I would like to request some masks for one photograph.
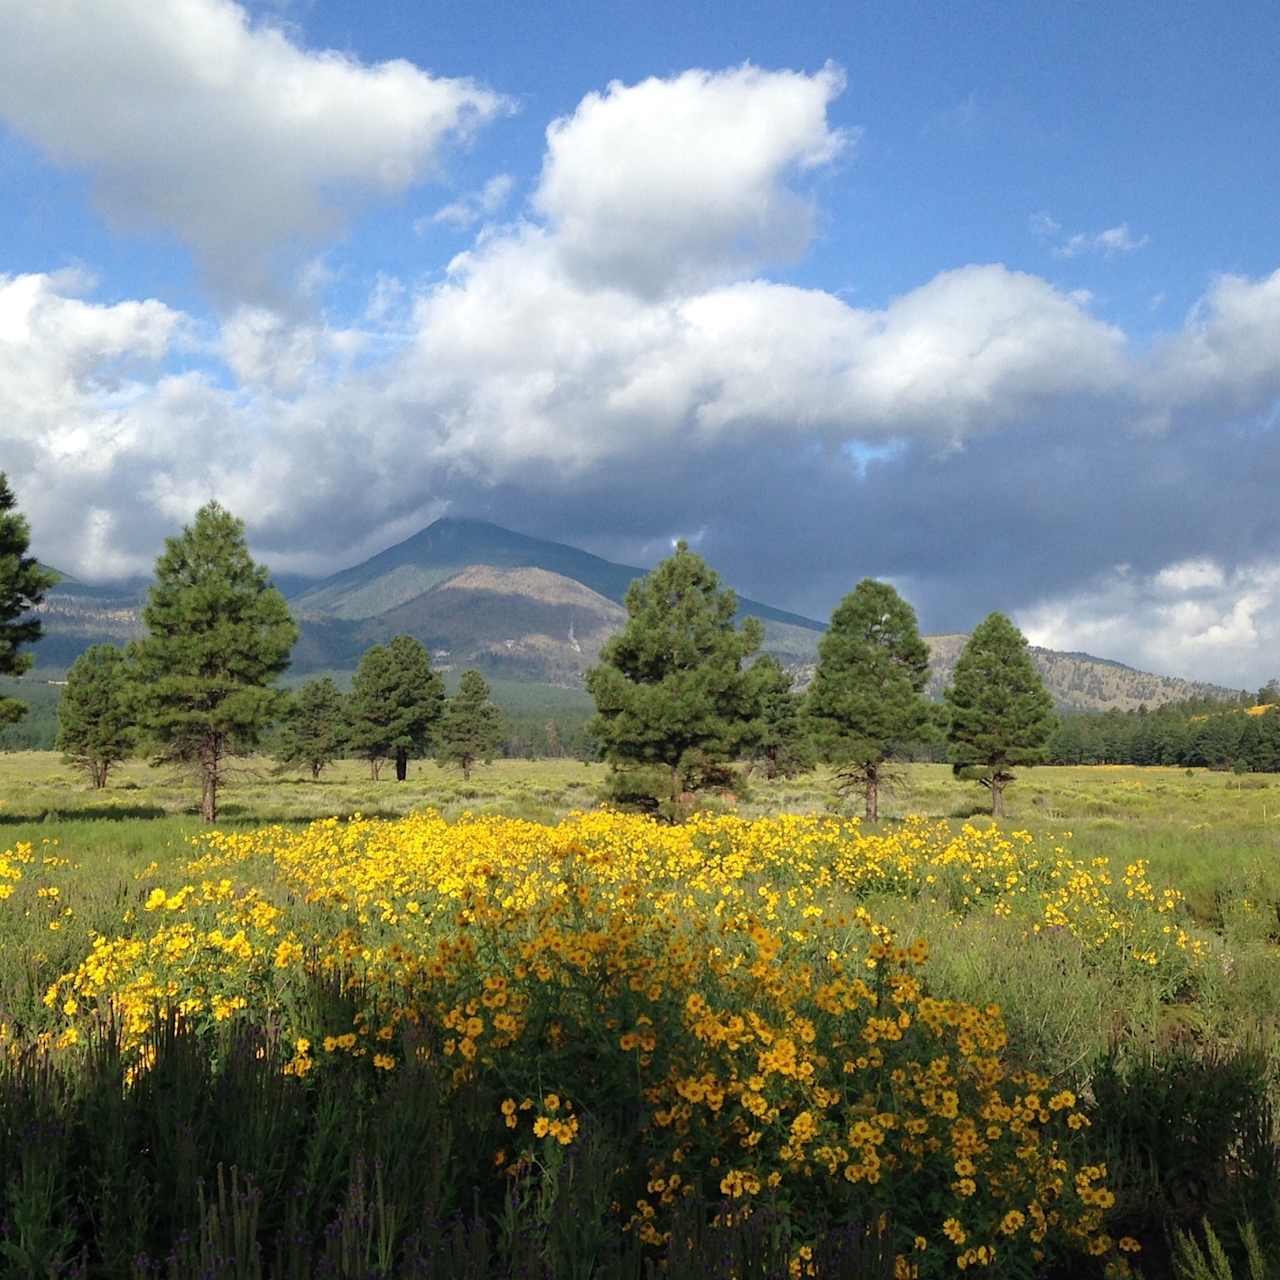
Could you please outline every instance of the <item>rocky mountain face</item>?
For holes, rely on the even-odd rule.
[[[61,575],[57,587],[49,593],[36,611],[43,625],[44,634],[33,654],[41,667],[65,668],[87,648],[96,643],[124,644],[142,633],[141,611],[146,589],[145,584],[126,584],[110,588],[89,586],[66,575]]]
[[[580,688],[587,669],[597,661],[604,642],[624,623],[626,588],[646,571],[608,561],[573,547],[532,538],[482,521],[443,519],[368,560],[318,582],[280,582],[303,631],[292,661],[294,673],[353,670],[365,648],[405,631],[424,642],[440,668],[478,667],[494,678]],[[65,667],[91,643],[123,643],[140,633],[145,582],[100,589],[64,577],[39,608],[46,634],[34,653],[41,667]],[[1232,690],[1143,672],[1104,659],[1037,648],[1032,651],[1051,693],[1062,708],[1081,710],[1127,709],[1196,697],[1226,697]],[[825,624],[741,597],[740,615],[760,618],[765,628],[765,648],[796,672],[802,684],[812,673]],[[940,697],[967,636],[954,634],[927,637],[932,657],[929,696]]]

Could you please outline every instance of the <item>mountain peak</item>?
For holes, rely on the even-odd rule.
[[[446,515],[438,518],[419,532],[418,536],[436,531],[456,529],[475,529],[517,537],[526,536],[507,529],[492,522],[475,517]]]
[[[353,621],[382,614],[441,584],[468,567],[480,565],[506,569],[538,568],[576,581],[617,604],[623,604],[631,582],[647,573],[646,569],[614,563],[579,548],[521,533],[485,520],[460,516],[444,516],[397,544],[292,596],[292,600],[303,614],[326,615]],[[771,622],[818,632],[826,629],[822,623],[739,596],[740,613]]]
[[[464,535],[483,535],[489,537],[520,538],[524,536],[503,528],[491,522],[464,516],[442,516],[410,536],[397,546],[429,540],[433,538]]]

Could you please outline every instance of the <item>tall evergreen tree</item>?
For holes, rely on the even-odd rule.
[[[891,585],[866,578],[839,604],[819,645],[819,661],[807,698],[808,715],[819,756],[836,766],[850,783],[865,793],[867,821],[877,821],[879,791],[885,776],[885,763],[895,748],[929,737],[933,718],[923,692],[928,676],[929,650],[919,634],[915,612]]]
[[[1253,736],[1254,740],[1249,766],[1256,772],[1280,773],[1280,706],[1272,705],[1272,709],[1258,718]]]
[[[375,645],[364,653],[354,678],[348,709],[350,750],[370,763],[372,777],[377,780],[383,760],[395,759],[397,781],[405,781],[409,756],[422,756],[429,751],[433,733],[443,713],[444,689],[440,675],[431,669],[429,652],[412,636],[402,634],[393,638],[386,646]]]
[[[314,780],[319,778],[321,770],[342,754],[346,740],[345,708],[343,696],[331,678],[323,677],[307,681],[290,694],[275,758],[283,765],[308,768]]]
[[[1004,817],[1004,789],[1014,778],[1011,767],[1042,763],[1055,725],[1054,706],[1028,650],[1025,637],[1005,615],[994,611],[975,629],[957,660],[952,685],[944,695],[950,711],[949,755],[958,776],[975,778],[991,790],[993,818]]]
[[[1186,755],[1188,764],[1222,770],[1231,768],[1240,753],[1242,738],[1247,718],[1234,709],[1197,717],[1188,729]]]
[[[758,700],[760,733],[754,748],[756,758],[762,761],[766,778],[791,777],[812,767],[814,752],[804,711],[804,700],[795,692],[793,676],[771,655],[766,654],[757,659],[750,669]]]
[[[462,767],[464,778],[469,779],[476,760],[489,763],[503,746],[503,718],[499,708],[490,701],[490,688],[479,671],[469,670],[463,673],[458,692],[448,701],[441,729],[437,760],[440,765],[456,764]]]
[[[40,566],[34,558],[27,555],[29,543],[29,527],[25,518],[15,510],[16,500],[4,473],[0,471],[0,675],[19,676],[31,666],[30,654],[18,652],[21,646],[34,644],[41,636],[41,623],[31,614],[44,595],[57,582],[57,577]],[[0,725],[17,722],[26,712],[26,704],[16,699],[0,698]]]
[[[224,784],[229,757],[252,749],[276,712],[281,694],[272,685],[287,667],[298,630],[281,593],[269,584],[266,569],[253,563],[245,542],[243,523],[213,501],[201,509],[180,536],[167,539],[143,613],[147,634],[132,647],[137,677],[134,686],[138,723],[159,749],[159,758],[191,769],[201,781],[201,811],[205,821],[216,821],[219,792]]]
[[[124,653],[113,644],[99,644],[90,647],[76,659],[69,671],[58,705],[59,728],[56,744],[65,761],[84,769],[95,789],[105,787],[110,767],[129,756],[133,748],[135,734],[128,704],[128,676]]]
[[[599,664],[588,672],[586,683],[598,711],[589,728],[614,766],[663,765],[669,772],[672,806],[677,806],[686,784],[708,765],[730,761],[759,736],[756,688],[742,664],[762,643],[762,626],[754,617],[735,627],[737,604],[733,591],[721,588],[718,575],[681,540],[672,555],[644,577],[632,582],[625,599],[629,622],[605,644]]]

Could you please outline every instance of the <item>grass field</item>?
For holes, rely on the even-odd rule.
[[[1076,847],[1115,859],[1148,858],[1155,874],[1178,882],[1198,913],[1210,917],[1218,890],[1262,878],[1280,898],[1280,775],[1247,775],[1158,767],[1092,766],[1030,769],[1009,790],[1010,815],[1005,824],[1039,834],[1072,831]],[[596,806],[602,795],[608,767],[571,760],[501,760],[478,768],[470,782],[428,761],[412,763],[407,782],[371,781],[361,762],[343,761],[326,770],[317,783],[299,773],[278,774],[270,760],[249,758],[236,767],[218,825],[231,830],[279,822],[300,824],[331,816],[393,817],[430,806],[450,818],[467,811],[551,822],[574,810]],[[136,853],[147,861],[203,829],[191,783],[135,760],[118,767],[105,790],[96,793],[53,752],[0,752],[0,830],[9,841],[54,837],[105,852]],[[984,820],[985,794],[981,786],[955,782],[947,765],[903,765],[896,785],[881,801],[887,823],[911,814],[957,822]],[[782,813],[859,813],[858,801],[840,796],[829,773],[822,770],[796,779],[767,782],[756,776],[736,810],[748,817]]]
[[[131,762],[95,793],[52,753],[0,754],[0,1022],[12,1046],[41,1044],[83,1072],[104,1072],[90,1020],[111,1009],[125,1109],[113,1121],[153,1168],[133,1238],[99,1239],[106,1172],[68,1136],[62,1163],[9,1184],[0,1248],[61,1177],[54,1205],[79,1205],[75,1226],[55,1229],[50,1211],[27,1231],[27,1255],[68,1260],[86,1238],[103,1276],[144,1239],[157,1262],[182,1234],[248,1230],[231,1209],[167,1190],[193,1158],[157,1145],[147,1087],[189,1106],[205,1181],[234,1163],[264,1198],[258,1239],[309,1241],[272,1271],[221,1270],[178,1249],[166,1275],[629,1275],[686,1232],[688,1275],[946,1275],[961,1263],[1011,1277],[1123,1274],[1136,1243],[1143,1275],[1197,1277],[1193,1262],[1174,1260],[1177,1232],[1201,1232],[1204,1214],[1241,1260],[1248,1226],[1280,1254],[1280,1159],[1273,1126],[1280,1081],[1280,777],[1121,767],[1029,770],[1013,787],[1003,830],[981,815],[982,789],[954,782],[946,766],[904,765],[875,831],[845,820],[859,810],[824,773],[751,787],[680,829],[596,811],[607,770],[575,761],[497,761],[471,778],[415,761],[407,783],[373,782],[355,761],[334,766],[318,783],[248,760],[228,790],[216,837],[202,827],[191,785]],[[421,1150],[400,1150],[393,1092],[429,1129],[414,1140],[450,1147],[431,1212],[485,1234],[487,1253],[434,1272],[405,1221],[420,1190]],[[382,1262],[321,1263],[356,1196],[368,1211],[368,1161],[386,1169]],[[269,1218],[267,1199],[299,1186],[263,1145],[270,1127],[300,1161],[332,1161],[309,1226]],[[677,1184],[704,1205],[722,1196],[760,1209],[750,1221],[707,1210],[759,1263],[716,1272]],[[44,1077],[14,1075],[12,1052],[0,1108],[44,1107]],[[923,1126],[955,1112],[936,1150],[904,1135],[912,1104]],[[358,1142],[329,1131],[325,1107],[355,1108]],[[0,1124],[0,1159],[29,1160],[16,1129]],[[936,1103],[917,1072],[938,1071],[957,1100]],[[59,1104],[74,1110],[106,1094],[81,1082]],[[855,1223],[860,1271],[834,1259]],[[156,1007],[183,1007],[182,1025],[154,1029]],[[608,1190],[615,1209],[582,1200],[584,1180]],[[248,1128],[209,1109],[232,1105],[260,1117]],[[97,1112],[57,1131],[92,1135],[104,1123]],[[517,1260],[520,1232],[539,1243],[539,1262]],[[263,1095],[263,1060],[287,1093]],[[1056,1143],[1068,1185],[1040,1157]],[[68,1174],[88,1158],[97,1192]],[[891,1001],[905,1022],[891,1027],[875,1012]]]

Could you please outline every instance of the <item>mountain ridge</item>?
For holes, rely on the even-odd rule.
[[[372,580],[409,567],[419,568],[431,581],[419,589],[423,592],[443,583],[444,578],[435,575],[483,564],[507,568],[538,567],[578,581],[621,606],[632,581],[649,573],[648,569],[619,564],[572,546],[513,531],[487,521],[458,517],[443,517],[398,543],[287,597],[304,611],[318,608],[320,612],[350,618],[375,615],[391,605],[367,614],[355,612],[361,605],[348,603],[342,592],[346,590],[363,603]],[[739,596],[739,613],[819,632],[825,630],[826,623]],[[413,581],[405,574],[405,586]]]
[[[292,674],[354,670],[364,649],[404,630],[426,643],[441,668],[478,666],[493,678],[578,688],[608,638],[625,622],[625,591],[645,570],[615,563],[565,544],[534,538],[485,521],[447,517],[360,563],[317,581],[300,582],[290,575],[275,575],[301,624],[301,636],[293,654]],[[1128,709],[1190,699],[1235,697],[1235,691],[1215,685],[1145,672],[1114,660],[1033,647],[1031,651],[1057,704],[1066,710]],[[39,609],[47,634],[34,651],[41,667],[65,667],[93,642],[121,643],[141,633],[145,581],[98,588],[64,576]],[[804,680],[812,672],[825,623],[741,597],[740,613],[762,619],[765,647]],[[968,633],[925,636],[932,654],[928,696],[940,697]]]

